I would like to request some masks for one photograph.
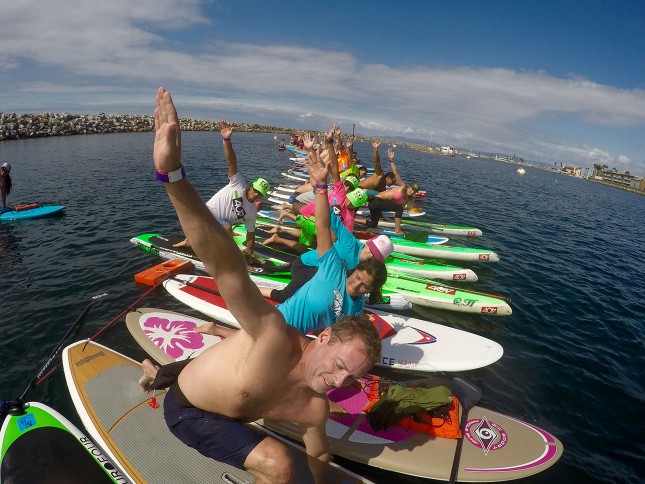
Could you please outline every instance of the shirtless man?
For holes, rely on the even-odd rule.
[[[389,160],[392,166],[392,171],[385,173],[383,171],[380,162],[380,158],[378,150],[380,144],[375,138],[372,141],[373,150],[374,172],[373,174],[361,180],[358,186],[368,191],[368,195],[376,195],[376,192],[381,192],[386,190],[387,186],[394,184],[396,181],[396,167],[394,164],[393,159]]]
[[[372,324],[362,317],[347,318],[323,331],[313,340],[286,323],[281,313],[265,300],[248,276],[242,255],[225,229],[215,220],[197,192],[182,174],[180,133],[177,114],[169,92],[160,87],[156,96],[154,159],[155,169],[174,181],[164,184],[181,224],[195,251],[217,283],[229,309],[242,328],[185,365],[165,397],[164,415],[172,433],[205,455],[243,468],[254,475],[259,483],[290,482],[293,477],[293,463],[286,446],[272,438],[257,434],[242,423],[262,418],[299,423],[315,482],[325,482],[324,474],[331,456],[324,429],[330,407],[325,393],[333,388],[349,385],[369,370],[380,357],[381,342]],[[140,382],[145,390],[155,386],[156,368],[147,360]],[[311,168],[314,173],[326,169],[322,164]]]

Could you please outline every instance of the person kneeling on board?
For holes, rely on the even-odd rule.
[[[306,338],[295,328],[287,324],[282,314],[264,299],[249,277],[243,256],[226,230],[211,214],[197,192],[187,180],[181,162],[180,132],[177,113],[169,92],[160,87],[156,96],[154,161],[157,172],[169,174],[165,187],[184,231],[196,253],[217,283],[230,311],[242,328],[189,362],[179,371],[164,400],[164,413],[170,432],[206,456],[240,467],[254,475],[258,482],[289,482],[293,475],[293,462],[287,447],[276,439],[258,434],[243,424],[260,418],[294,422],[300,425],[310,468],[316,482],[324,481],[326,468],[331,456],[324,428],[330,411],[326,392],[334,388],[349,385],[370,370],[380,357],[381,343],[377,331],[366,317],[345,318],[322,332],[314,339]],[[162,385],[174,379],[173,367],[158,369],[147,359],[140,383],[145,390],[156,388],[155,379],[170,375]]]
[[[257,216],[257,208],[255,202],[268,193],[271,185],[263,178],[256,178],[250,185],[246,185],[242,176],[238,171],[236,156],[232,144],[231,137],[234,130],[222,121],[220,133],[223,141],[225,158],[227,163],[229,183],[212,196],[206,205],[219,223],[230,231],[232,226],[241,223],[245,223],[246,231],[245,252],[250,256],[254,256],[255,232],[255,223]],[[187,247],[191,245],[188,236],[187,238],[173,246],[177,247]]]

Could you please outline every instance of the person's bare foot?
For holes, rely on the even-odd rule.
[[[271,237],[267,239],[262,242],[263,245],[267,245],[273,243],[277,242],[276,241],[277,234],[274,233]]]
[[[278,220],[281,222],[291,213],[286,210],[282,209],[281,208],[280,213]]]
[[[277,234],[279,232],[279,228],[277,227],[273,227],[270,229],[265,231],[268,233],[271,234]]]
[[[190,247],[190,242],[189,244],[188,239],[184,239],[184,240],[175,244],[173,244],[173,247],[178,247],[176,248],[183,247]]]
[[[145,359],[142,363],[143,375],[139,380],[139,384],[142,388],[145,393],[149,393],[151,391],[150,384],[155,380],[159,367],[153,364],[149,359]]]

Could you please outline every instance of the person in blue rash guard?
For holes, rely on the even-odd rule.
[[[303,333],[319,330],[331,325],[343,316],[362,314],[367,293],[378,294],[387,277],[387,271],[383,262],[373,257],[364,261],[363,266],[359,265],[351,274],[347,275],[347,265],[332,242],[331,215],[327,193],[327,180],[330,163],[337,163],[333,145],[333,130],[325,135],[326,159],[322,160],[318,151],[313,149],[313,143],[309,136],[305,136],[305,146],[309,153],[305,163],[316,188],[315,214],[318,264],[318,269],[314,277],[300,288],[292,297],[278,306],[288,323],[296,327]]]
[[[347,270],[354,270],[363,262],[362,268],[369,267],[370,263],[365,261],[373,257],[380,261],[387,259],[393,251],[392,241],[385,235],[380,235],[372,238],[362,245],[345,227],[339,217],[332,213],[330,219],[331,230],[336,235],[336,240],[333,245],[341,258]],[[291,265],[291,280],[287,286],[282,289],[275,289],[264,286],[259,286],[263,295],[279,303],[283,303],[290,298],[317,273],[319,262],[317,251],[313,250],[304,253],[294,260]],[[381,292],[372,290],[368,302],[373,303],[379,300]]]

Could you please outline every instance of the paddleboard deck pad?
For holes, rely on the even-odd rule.
[[[253,477],[242,470],[206,457],[184,444],[170,433],[163,418],[163,402],[165,391],[155,394],[156,405],[151,405],[151,394],[145,394],[137,382],[143,372],[139,363],[109,348],[94,342],[81,341],[68,346],[63,353],[63,365],[69,391],[83,424],[95,441],[100,444],[133,482],[156,484],[172,484],[192,482],[239,484],[256,482]],[[301,448],[291,446],[296,465],[296,482],[313,482]],[[330,466],[329,482],[353,483],[365,481],[354,474],[341,472],[338,467]]]
[[[37,402],[29,402],[22,413],[14,415],[9,414],[3,422],[0,432],[1,449],[0,454],[0,480],[3,484],[70,483],[90,482],[94,484],[114,483],[125,484],[132,482],[125,477],[99,447],[98,447],[73,424],[61,414],[47,405]]]
[[[438,438],[424,433],[413,431],[396,424],[378,432],[372,429],[362,410],[368,403],[367,393],[362,389],[345,387],[332,390],[328,398],[347,410],[347,415],[331,414],[326,430],[332,452],[345,458],[380,468],[405,474],[432,479],[449,480],[457,443],[456,439]],[[457,477],[457,482],[496,482],[522,478],[536,474],[552,466],[562,454],[563,446],[557,438],[536,426],[496,412],[476,406],[470,409],[465,427],[465,437]],[[262,421],[267,427],[292,438],[299,438],[296,425],[282,422]],[[454,386],[450,381],[434,379],[416,382],[416,386],[430,387],[439,385]],[[452,390],[459,398],[459,392]],[[363,378],[364,385],[369,382]]]

